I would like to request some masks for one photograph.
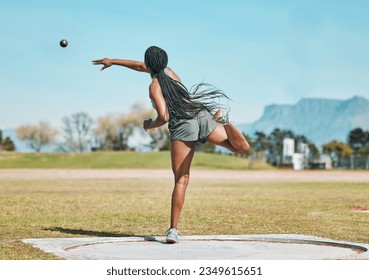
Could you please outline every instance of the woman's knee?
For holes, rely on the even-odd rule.
[[[228,143],[231,148],[229,148],[229,150],[236,154],[243,155],[247,154],[250,150],[250,148],[249,143],[245,140],[243,141],[239,141],[231,143],[230,142]]]
[[[247,154],[250,150],[250,146],[246,140],[245,142],[241,143],[240,144],[237,148],[236,146],[236,149],[238,154],[243,155]]]
[[[190,175],[188,174],[177,174],[179,175],[175,175],[175,183],[176,185],[187,186],[189,181]]]

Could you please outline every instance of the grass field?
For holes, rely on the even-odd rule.
[[[145,153],[135,152],[105,152],[83,153],[49,153],[0,153],[0,168],[57,168],[80,169],[93,169],[130,168],[142,168],[157,169],[170,168],[170,156],[169,152],[149,152]],[[260,169],[274,169],[269,165],[262,162],[254,162],[250,165],[249,161],[244,158],[221,154],[196,153],[193,160],[193,168],[220,169],[227,169],[242,170],[251,169],[255,170]]]
[[[0,259],[52,259],[56,258],[19,241],[25,238],[104,236],[162,235],[168,226],[172,180],[164,178],[149,178],[145,176],[134,178],[119,179],[113,178],[77,178],[41,179],[35,178],[30,180],[15,176],[11,178],[3,176],[0,180]],[[369,187],[367,182],[301,182],[263,181],[263,171],[244,171],[248,172],[260,172],[260,180],[254,181],[218,178],[208,179],[192,177],[187,194],[185,207],[180,223],[181,235],[224,234],[303,234],[368,244],[369,216],[365,213],[351,212],[353,208],[368,207]]]

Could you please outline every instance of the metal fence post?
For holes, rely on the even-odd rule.
[[[351,155],[351,169],[354,169],[354,157],[355,156]]]

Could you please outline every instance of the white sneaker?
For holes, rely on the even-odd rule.
[[[166,232],[166,242],[169,243],[177,243],[178,241],[178,231],[174,228],[169,228]]]

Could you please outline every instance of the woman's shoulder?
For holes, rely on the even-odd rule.
[[[159,86],[159,82],[157,77],[153,77],[153,78],[149,86],[150,89],[154,87]]]
[[[169,67],[166,67],[165,71],[168,76],[177,81],[181,82],[181,80],[179,76]]]
[[[159,82],[157,78],[155,77],[154,77],[151,82],[149,86],[150,97],[152,97],[152,94],[154,94],[159,91],[161,92],[161,90]]]

